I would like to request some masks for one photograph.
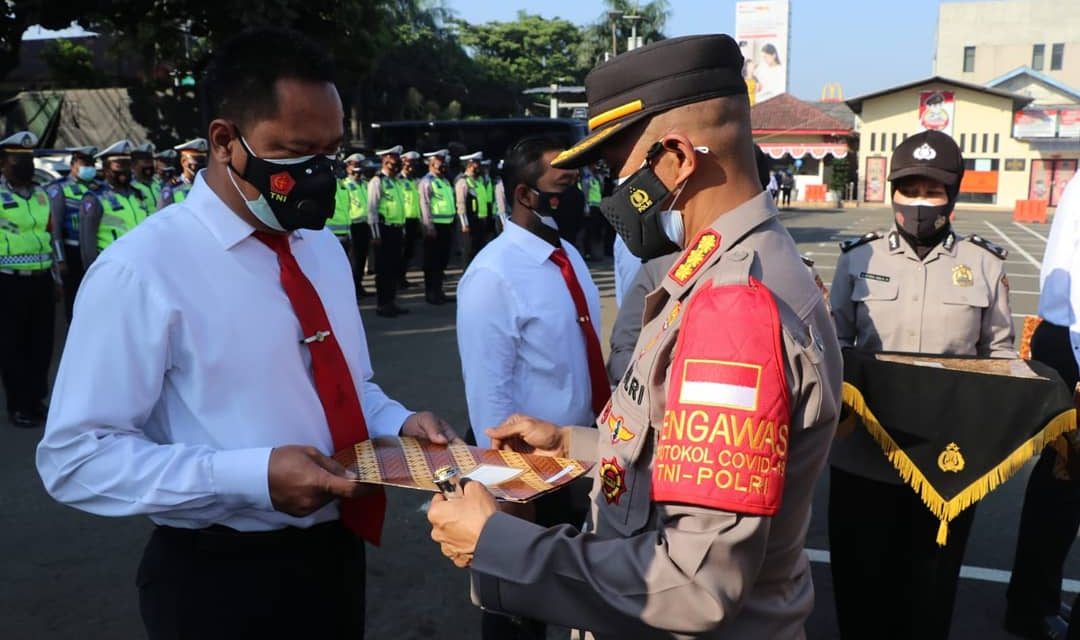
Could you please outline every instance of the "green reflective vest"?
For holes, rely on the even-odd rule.
[[[602,199],[602,193],[601,182],[599,178],[595,176],[589,177],[589,187],[587,195],[587,201],[590,206],[596,206],[598,207]]]
[[[485,219],[491,214],[494,197],[493,185],[489,179],[485,178],[481,180],[466,176],[466,182],[471,192],[475,195],[477,206],[477,217],[481,219]]]
[[[403,205],[406,219],[420,219],[421,215],[419,199],[419,192],[417,180],[410,178],[402,178],[397,181],[400,186],[403,197]]]
[[[344,181],[339,179],[335,195],[335,206],[333,215],[327,222],[327,226],[336,236],[348,236],[350,231],[351,217],[351,201],[349,191],[344,185]]]
[[[151,213],[157,210],[157,198],[154,194],[150,186],[138,181],[132,181],[131,186],[141,195],[144,210]]]
[[[0,190],[0,269],[26,271],[32,271],[50,268],[52,264],[51,242],[52,238],[49,230],[50,206],[44,190],[34,186],[29,198],[24,198],[18,194],[5,188]]]
[[[99,251],[103,251],[121,236],[130,231],[148,217],[148,213],[143,207],[138,192],[127,194],[122,194],[110,189],[106,189],[97,196],[102,208],[102,215],[98,230],[97,241]]]
[[[448,180],[440,176],[430,175],[431,188],[430,211],[433,224],[444,224],[453,223],[457,214],[454,189]]]
[[[403,225],[405,220],[405,212],[403,191],[399,181],[384,175],[379,175],[381,192],[378,204],[379,222],[390,225]]]
[[[341,181],[347,191],[350,199],[350,216],[352,222],[363,222],[367,220],[368,214],[368,199],[367,184],[364,182],[359,182],[346,178]]]
[[[154,198],[155,207],[156,209],[156,203],[160,201],[161,192],[164,185],[164,181],[159,175],[155,174],[150,185],[151,187]]]

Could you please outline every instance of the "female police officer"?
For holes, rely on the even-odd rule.
[[[843,243],[831,291],[832,312],[841,346],[867,350],[1015,358],[1012,324],[1004,266],[1005,251],[974,235],[961,239],[951,230],[950,215],[955,205],[964,168],[961,152],[950,136],[933,130],[908,137],[893,153],[890,177],[895,224],[887,234],[874,233]],[[918,494],[906,486],[866,430],[858,428],[849,436],[838,438],[833,447],[829,515],[831,561],[839,626],[843,638],[947,638],[957,580],[975,509],[969,508],[951,523],[947,546],[939,547],[934,538],[940,521],[921,504]]]

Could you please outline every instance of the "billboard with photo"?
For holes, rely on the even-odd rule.
[[[1017,138],[1054,138],[1057,133],[1057,110],[1049,109],[1026,109],[1017,111],[1014,115],[1013,136]]]
[[[929,130],[940,131],[952,137],[955,117],[955,94],[951,91],[924,91],[920,93],[919,106],[919,121],[920,131]]]
[[[746,60],[743,73],[746,78],[752,104],[763,101],[786,92],[788,87],[790,20],[790,6],[788,0],[761,0],[736,2],[735,37]]]

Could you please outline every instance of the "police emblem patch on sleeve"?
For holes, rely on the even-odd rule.
[[[687,304],[669,375],[666,408],[654,459],[652,500],[688,504],[753,515],[773,516],[780,508],[785,476],[790,424],[790,401],[784,365],[779,312],[770,290],[752,278],[749,285],[705,286]]]

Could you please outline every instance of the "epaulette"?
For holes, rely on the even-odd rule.
[[[851,239],[844,241],[839,244],[841,251],[845,253],[857,247],[883,237],[881,233],[875,231],[866,234],[859,238]]]
[[[964,239],[970,242],[989,252],[1001,260],[1005,260],[1008,255],[1008,251],[1004,248],[993,243],[975,234],[973,234]]]

